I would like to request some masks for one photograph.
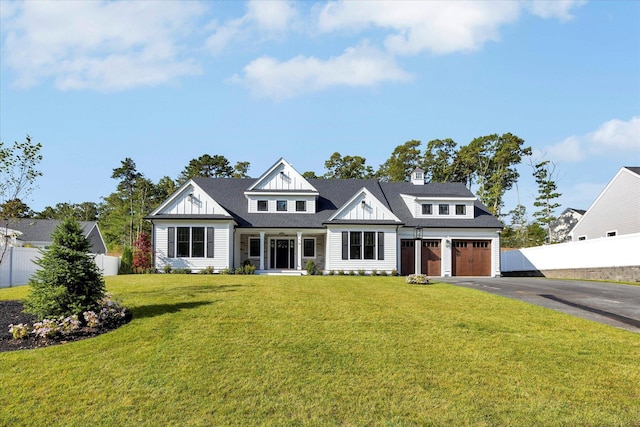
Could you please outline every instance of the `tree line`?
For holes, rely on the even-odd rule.
[[[418,140],[411,140],[395,147],[386,161],[375,170],[362,156],[334,153],[324,162],[324,174],[308,171],[302,173],[305,178],[337,179],[376,179],[382,181],[408,181],[413,170],[419,168],[424,170],[426,180],[430,182],[460,182],[465,184],[491,212],[504,222],[503,247],[523,247],[543,244],[549,233],[549,224],[554,220],[560,194],[555,181],[555,164],[548,160],[533,162],[531,158],[532,150],[516,135],[506,133],[489,135],[475,138],[466,145],[460,145],[451,139],[437,139],[429,141],[425,146]],[[101,198],[102,202],[62,203],[46,207],[40,212],[33,212],[22,200],[29,193],[36,178],[41,175],[37,166],[42,157],[39,152],[41,144],[34,144],[28,136],[26,142],[7,147],[0,142],[0,173],[4,183],[0,187],[0,216],[7,225],[12,218],[58,219],[71,218],[84,221],[98,221],[104,239],[110,251],[121,253],[126,248],[131,249],[141,233],[150,233],[151,225],[144,218],[178,188],[191,178],[204,177],[249,178],[250,161],[239,161],[233,166],[225,156],[205,154],[190,161],[176,178],[165,176],[154,183],[138,170],[134,160],[127,157],[113,171],[111,178],[117,181],[114,192]],[[533,220],[529,221],[525,206],[520,203],[503,215],[505,193],[516,186],[520,176],[518,169],[525,159],[529,161],[538,189]]]

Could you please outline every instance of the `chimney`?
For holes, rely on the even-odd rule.
[[[417,168],[412,172],[411,176],[411,180],[412,184],[417,185],[424,185],[425,181],[424,172],[425,171],[419,168]]]

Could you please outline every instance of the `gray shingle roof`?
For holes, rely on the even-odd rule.
[[[280,228],[325,228],[329,218],[364,187],[385,206],[390,210],[407,226],[421,226],[427,228],[503,228],[502,222],[489,213],[488,209],[479,202],[475,202],[475,219],[418,219],[413,217],[400,195],[405,194],[414,196],[435,197],[456,197],[469,198],[474,196],[462,183],[428,183],[424,185],[417,185],[407,182],[380,182],[370,179],[337,180],[321,179],[308,179],[309,183],[319,191],[315,214],[255,213],[249,213],[247,200],[243,193],[257,180],[253,178],[195,178],[194,182],[231,214],[239,227]],[[164,215],[156,215],[152,218],[170,218]],[[176,218],[197,219],[184,216],[172,216]],[[330,221],[334,224],[354,222]],[[221,217],[206,216],[211,219]]]
[[[60,222],[59,220],[36,219],[18,219],[11,222],[9,228],[22,232],[23,234],[18,237],[18,240],[26,242],[51,242],[52,240],[51,235]],[[85,238],[97,224],[95,221],[78,221],[81,227]]]

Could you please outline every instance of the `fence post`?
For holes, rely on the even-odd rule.
[[[9,287],[12,287],[13,281],[13,251],[14,247],[10,245],[9,250]]]

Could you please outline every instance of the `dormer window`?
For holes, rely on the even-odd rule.
[[[456,215],[466,215],[466,205],[462,204],[456,204],[455,207],[455,211]]]
[[[306,212],[306,201],[296,201],[296,211],[299,212]]]
[[[280,212],[286,212],[287,210],[287,201],[285,200],[278,200],[276,203],[276,210]]]
[[[422,204],[422,215],[432,215],[432,204]]]
[[[262,212],[264,211],[268,211],[268,202],[265,200],[258,200],[257,203],[257,210]]]
[[[449,215],[449,205],[447,204],[439,204],[439,215]]]

